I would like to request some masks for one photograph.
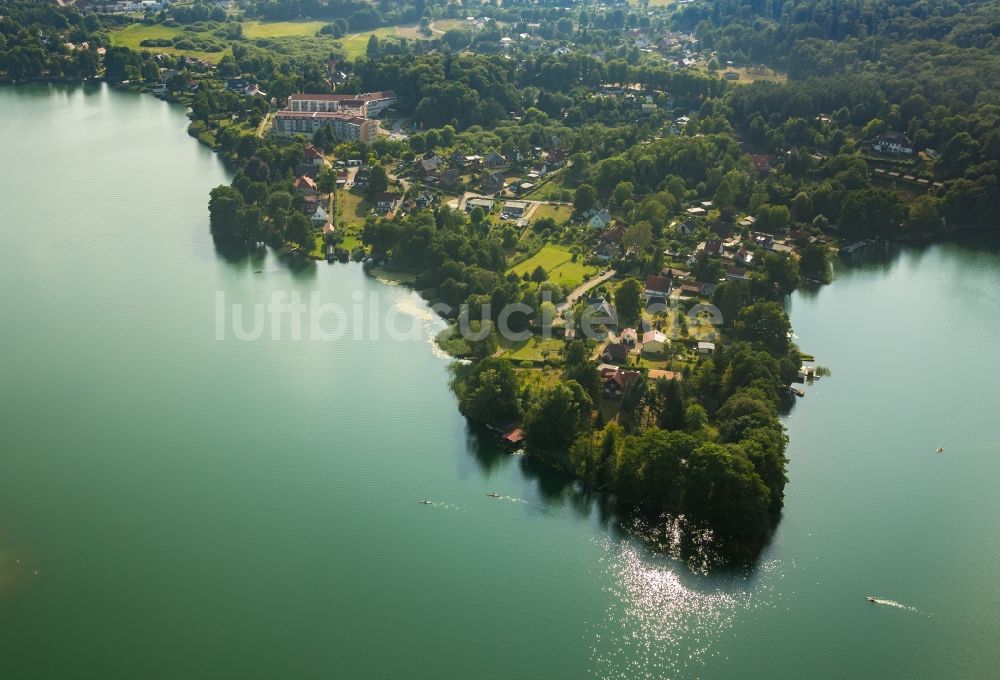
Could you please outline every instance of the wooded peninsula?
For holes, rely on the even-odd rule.
[[[190,134],[223,155],[235,170],[233,183],[211,190],[210,227],[219,247],[274,248],[294,261],[355,259],[379,275],[401,279],[450,310],[439,345],[456,358],[452,386],[466,418],[633,509],[658,517],[682,518],[736,555],[757,554],[781,516],[788,440],[779,417],[803,391],[793,385],[825,373],[795,343],[783,302],[792,290],[830,282],[831,259],[894,240],[934,238],[959,230],[996,235],[1000,220],[1000,5],[984,0],[833,2],[829,0],[598,3],[504,2],[257,0],[194,4],[0,0],[0,79],[7,82],[103,80],[126,91],[147,92],[190,107]]]

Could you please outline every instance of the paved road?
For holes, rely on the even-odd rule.
[[[567,296],[565,301],[556,306],[557,311],[561,314],[572,307],[575,302],[587,292],[593,288],[612,278],[617,272],[613,269],[608,269],[607,271],[586,281],[576,288],[571,291]]]

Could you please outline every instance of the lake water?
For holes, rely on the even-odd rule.
[[[800,345],[834,373],[812,387],[787,419],[792,444],[785,516],[756,569],[744,576],[697,575],[621,533],[596,504],[559,478],[474,439],[447,388],[447,364],[429,342],[438,324],[412,292],[368,279],[357,265],[316,265],[294,270],[272,256],[258,262],[226,259],[215,250],[207,232],[207,191],[228,179],[219,159],[186,135],[184,110],[145,96],[125,96],[104,88],[0,88],[0,259],[0,678],[512,678],[803,678],[977,678],[991,676],[1000,657],[1000,592],[994,587],[1000,526],[996,338],[1000,333],[1000,256],[997,249],[944,245],[912,249],[878,264],[840,268],[835,284],[789,302]],[[412,341],[348,335],[334,342],[293,338],[217,339],[216,294],[245,307],[268,302],[274,292],[299,293],[416,328]],[[899,604],[868,605],[869,593]]]

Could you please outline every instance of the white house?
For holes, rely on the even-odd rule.
[[[658,330],[650,330],[643,333],[641,341],[642,351],[643,354],[663,354],[669,341],[664,333]]]
[[[317,205],[316,210],[311,214],[311,219],[315,224],[320,225],[327,223],[329,219],[329,215],[322,205]]]
[[[604,229],[612,219],[609,211],[601,209],[593,212],[586,218],[585,223],[590,229]]]
[[[889,131],[875,138],[872,143],[872,149],[878,152],[902,155],[914,154],[913,142],[903,134],[895,131]]]

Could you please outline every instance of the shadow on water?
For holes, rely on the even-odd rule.
[[[492,473],[515,461],[525,479],[532,481],[544,505],[540,508],[545,512],[563,509],[571,511],[577,520],[594,520],[616,542],[628,541],[640,545],[649,557],[665,559],[684,565],[691,574],[721,576],[751,576],[756,570],[760,557],[769,542],[751,545],[724,545],[715,539],[711,530],[686,518],[662,514],[651,514],[622,506],[612,493],[584,485],[567,473],[545,461],[529,455],[516,455],[499,444],[496,432],[470,425],[466,448],[484,473]]]
[[[935,249],[940,247],[961,252],[965,256],[981,256],[1000,253],[1000,234],[991,234],[972,230],[958,232],[937,238],[903,242],[884,242],[861,249],[850,255],[836,258],[834,264],[836,278],[847,279],[854,275],[887,270],[904,257],[916,264]]]
[[[259,267],[263,262],[266,256],[266,248],[242,241],[237,241],[213,239],[214,246],[217,256],[230,265],[246,268],[253,266]]]

